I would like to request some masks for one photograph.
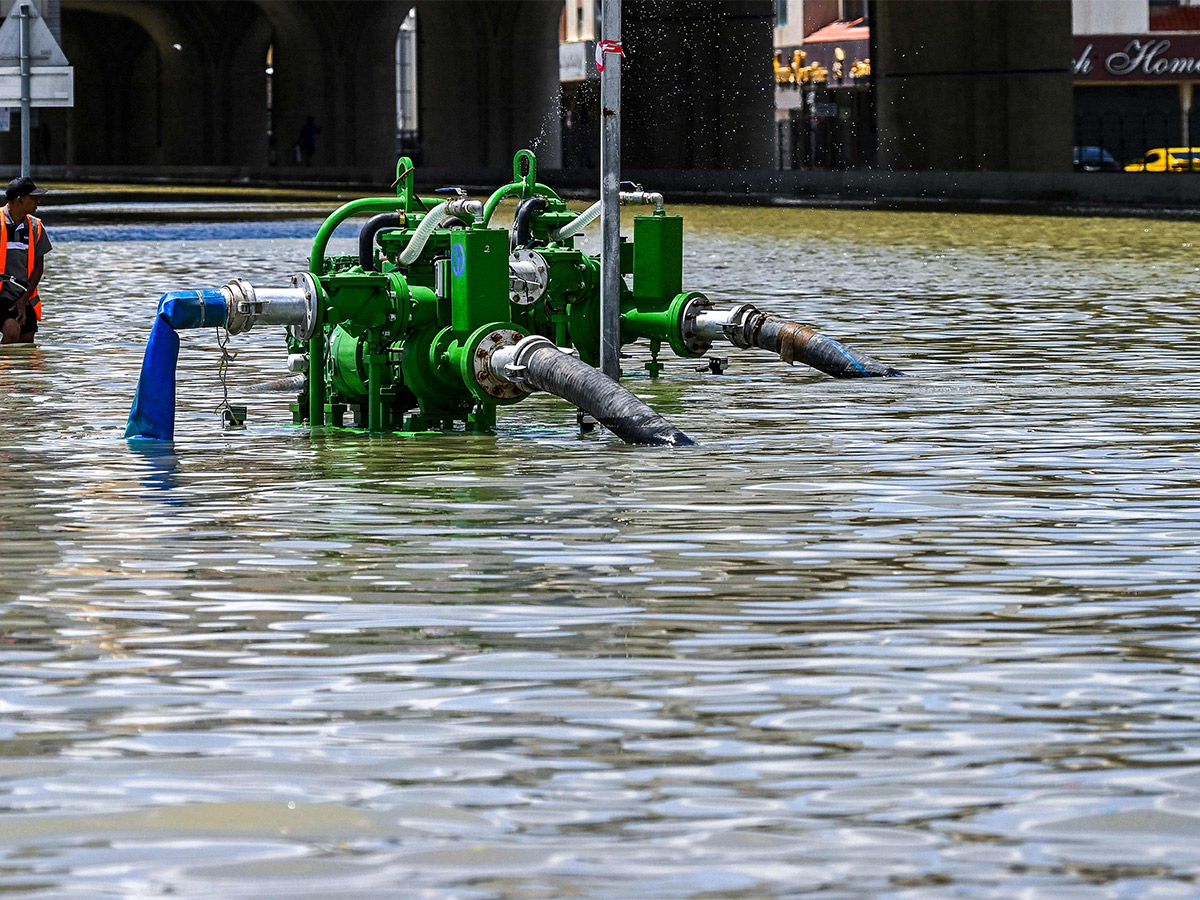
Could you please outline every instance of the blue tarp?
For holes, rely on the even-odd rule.
[[[147,345],[136,392],[125,433],[125,438],[173,439],[176,390],[176,368],[179,346],[177,330],[220,326],[226,323],[227,309],[224,294],[218,289],[167,292],[160,300],[157,315]]]

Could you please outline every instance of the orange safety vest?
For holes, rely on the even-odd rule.
[[[43,233],[43,227],[40,220],[30,215],[26,217],[29,221],[27,241],[28,276],[31,280],[36,262],[36,245]],[[7,234],[7,219],[3,227],[0,227],[0,258],[5,269],[7,268],[8,239]],[[40,299],[36,289],[29,299],[34,300],[34,313],[39,322],[42,318],[42,312]],[[36,236],[33,234],[36,226]],[[0,218],[4,214],[0,212]]]

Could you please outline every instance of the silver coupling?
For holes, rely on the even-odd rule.
[[[256,289],[245,279],[235,278],[221,289],[226,301],[227,311],[226,328],[231,335],[248,331],[258,324],[287,326],[293,338],[299,341],[309,340],[315,332],[318,315],[319,291],[311,274],[304,272],[291,277],[292,288],[272,288]]]

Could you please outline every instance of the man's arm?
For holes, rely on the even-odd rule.
[[[43,273],[44,267],[44,260],[39,258],[35,260],[33,271],[29,279],[27,290],[15,301],[16,319],[19,325],[23,327],[25,323],[30,297],[34,293]]]

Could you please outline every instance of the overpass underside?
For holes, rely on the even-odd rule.
[[[270,182],[305,181],[387,185],[400,152],[415,154],[423,168],[450,182],[490,183],[507,174],[514,150],[531,146],[546,170],[563,166],[564,122],[558,67],[560,0],[62,0],[62,45],[76,72],[76,107],[68,110],[39,109],[33,144],[34,171],[52,177]],[[922,0],[875,0],[871,13],[880,168],[1063,171],[1070,167],[1070,0],[980,0],[959,4]],[[767,172],[774,169],[773,0],[624,0],[623,161],[629,171]],[[398,122],[398,36],[415,8],[415,107]],[[317,131],[311,157],[295,146],[309,117]],[[18,159],[16,133],[0,136],[0,151],[10,163]]]

